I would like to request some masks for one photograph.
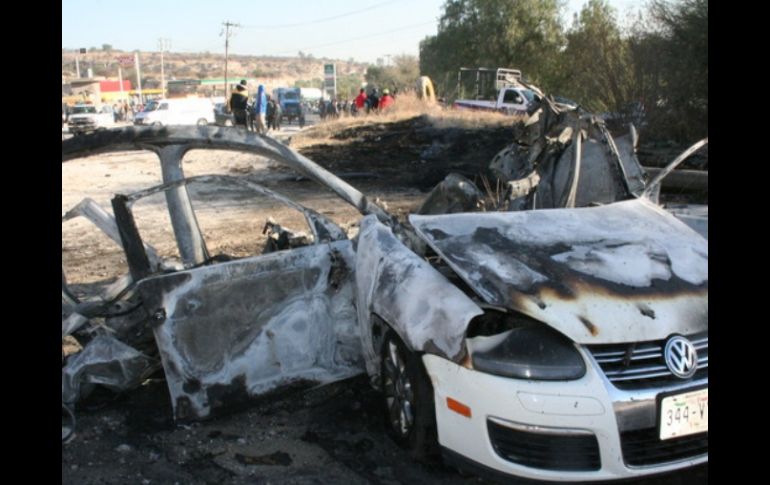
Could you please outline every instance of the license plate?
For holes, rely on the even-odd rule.
[[[693,434],[708,431],[708,388],[666,397],[661,400],[660,415],[660,440],[664,440]]]

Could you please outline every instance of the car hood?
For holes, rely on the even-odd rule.
[[[578,343],[614,343],[662,339],[674,333],[687,335],[708,329],[708,242],[689,227],[646,199],[636,199],[598,207],[511,212],[469,213],[428,216],[411,215],[409,219],[418,233],[483,300],[492,305],[516,310],[548,324]]]

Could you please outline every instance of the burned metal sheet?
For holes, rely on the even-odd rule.
[[[466,327],[471,319],[483,312],[474,302],[428,263],[405,246],[396,238],[388,227],[380,223],[371,215],[362,220],[358,243],[356,263],[356,285],[360,331],[368,371],[372,375],[379,374],[379,349],[372,349],[372,314],[376,314],[394,329],[411,350],[432,353],[458,362],[464,355],[463,341]]]
[[[206,417],[216,407],[242,398],[261,395],[282,386],[298,382],[328,383],[363,372],[354,303],[353,278],[354,254],[349,240],[300,248],[147,278],[139,284],[139,291],[155,321],[154,333],[163,363],[176,417],[182,419]]]
[[[159,361],[140,352],[109,335],[100,335],[91,340],[81,352],[70,357],[66,365],[62,370],[62,403],[74,403],[83,397],[93,385],[98,384],[106,387],[114,391],[125,391],[137,386],[160,367]]]
[[[448,262],[454,271],[488,303],[517,310],[552,326],[579,343],[608,343],[661,339],[673,332],[685,334],[706,330],[708,323],[708,242],[670,214],[643,198],[599,207],[499,213],[458,214],[437,216],[410,216],[410,222],[433,249]]]
[[[549,99],[543,98],[542,106],[526,122],[514,125],[514,142],[497,154],[490,164],[490,168],[498,178],[509,186],[507,210],[521,210],[570,207],[584,207],[598,203],[605,204],[641,196],[645,187],[645,174],[636,157],[635,150],[638,139],[635,129],[631,125],[629,134],[616,140],[611,136],[603,121],[578,109],[562,110]]]
[[[465,177],[455,173],[451,173],[434,188],[426,198],[417,211],[418,214],[440,214],[464,212],[471,212],[479,209],[483,204],[484,194],[478,189],[474,183]]]

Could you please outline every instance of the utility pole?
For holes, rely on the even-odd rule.
[[[138,89],[139,103],[144,105],[144,99],[142,91],[141,78],[139,58],[139,53],[135,51],[134,58],[135,65],[136,71],[137,85]]]
[[[161,59],[161,82],[162,98],[166,98],[166,88],[164,68],[164,56],[163,58],[164,50],[170,49],[170,39],[166,38],[158,38],[158,46],[160,51]]]
[[[227,21],[223,23],[224,28],[225,28],[224,32],[225,38],[225,57],[224,78],[224,82],[225,86],[224,90],[225,94],[225,102],[228,103],[228,90],[229,86],[228,81],[228,57],[229,39],[231,35],[230,27],[240,27],[240,25],[238,24]],[[220,32],[220,37],[222,34]]]
[[[76,64],[76,77],[79,79],[81,76],[79,62],[79,54],[85,54],[87,49],[83,48],[79,48],[76,54],[75,60]]]

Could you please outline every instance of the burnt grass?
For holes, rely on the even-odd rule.
[[[256,399],[248,407],[204,421],[182,424],[173,422],[166,383],[163,379],[153,379],[130,393],[116,395],[104,390],[98,391],[80,405],[77,411],[78,423],[75,436],[62,445],[62,483],[178,483],[183,484],[264,483],[320,483],[327,484],[370,483],[374,484],[415,483],[455,484],[488,483],[477,477],[464,476],[444,465],[436,458],[425,463],[415,462],[386,436],[383,399],[369,385],[367,377],[360,376],[330,385],[301,390],[293,389],[272,395],[270,399]]]
[[[491,177],[487,167],[491,160],[499,151],[512,142],[512,129],[508,127],[466,128],[437,128],[432,125],[427,116],[418,116],[413,118],[390,123],[373,123],[343,130],[331,137],[344,143],[312,145],[299,150],[306,156],[343,178],[347,175],[372,176],[399,185],[429,190],[452,172],[459,173],[473,180],[479,174]]]
[[[62,445],[62,483],[83,484],[300,484],[413,484],[460,485],[502,483],[534,483],[510,479],[500,482],[463,473],[442,463],[437,457],[418,463],[387,436],[383,399],[370,385],[365,375],[328,385],[301,390],[295,389],[272,395],[270,399],[255,399],[251,406],[201,422],[173,423],[166,382],[161,378],[152,379],[134,391],[120,395],[100,390],[79,406],[77,431],[73,438]],[[661,477],[625,482],[631,485],[681,485],[708,482],[708,465]]]

